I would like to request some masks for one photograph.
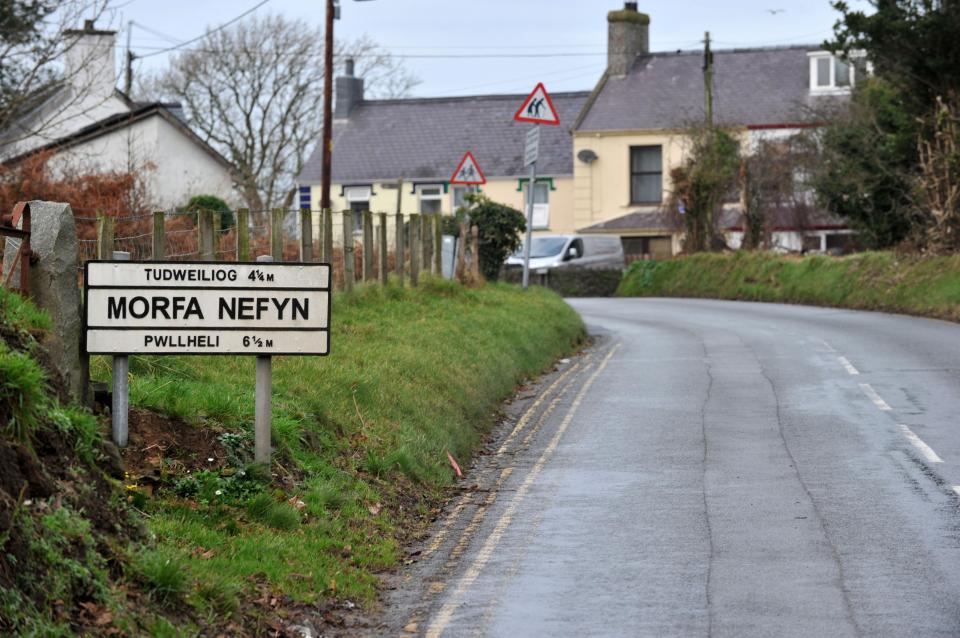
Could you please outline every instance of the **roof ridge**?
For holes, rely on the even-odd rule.
[[[529,93],[511,94],[482,94],[455,96],[418,97],[402,98],[365,99],[357,106],[372,105],[405,104],[484,100],[492,100],[513,99],[522,100],[527,97]],[[555,99],[562,98],[588,97],[592,91],[586,90],[581,91],[570,91],[550,93],[551,98]]]
[[[822,50],[822,44],[802,43],[796,44],[774,45],[751,47],[715,48],[711,50],[715,54],[722,54],[760,52],[795,50]],[[641,58],[646,57],[670,57],[688,55],[703,55],[703,49],[678,49],[674,51],[659,51],[651,52],[644,56],[637,56]]]

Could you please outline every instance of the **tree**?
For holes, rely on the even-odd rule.
[[[323,36],[321,32],[300,22],[273,15],[261,18],[254,16],[227,29],[209,33],[196,50],[186,51],[175,58],[170,69],[154,81],[147,83],[147,89],[182,103],[188,123],[208,142],[228,158],[235,166],[235,179],[248,207],[258,210],[291,205],[295,194],[294,181],[306,158],[306,151],[319,139],[322,119]],[[366,38],[347,45],[341,45],[339,54],[358,56],[358,71],[369,79],[373,95],[379,89],[391,96],[407,93],[417,80],[397,62]]]
[[[847,219],[859,234],[861,243],[867,248],[880,249],[898,244],[908,237],[917,211],[914,196],[917,161],[917,140],[920,133],[918,121],[911,116],[903,101],[902,92],[878,77],[857,85],[849,109],[832,117],[831,123],[819,132],[821,159],[813,176],[818,202],[825,208]]]
[[[481,193],[473,192],[466,195],[467,206],[459,208],[456,214],[457,222],[469,217],[469,223],[478,227],[479,266],[482,274],[487,280],[494,281],[498,280],[500,271],[507,257],[522,246],[521,236],[526,230],[526,222],[523,214],[514,208],[491,200]],[[444,233],[459,236],[459,223],[451,225],[448,221]]]
[[[869,0],[875,10],[870,15],[861,10],[851,10],[846,2],[836,0],[832,6],[842,14],[835,26],[835,40],[827,45],[836,52],[865,51],[878,76],[902,91],[902,95],[912,113],[926,115],[938,96],[944,96],[960,87],[960,37],[960,0]]]
[[[106,0],[4,0],[0,5],[0,111],[0,152],[26,138],[40,134],[62,122],[64,118],[75,115],[76,108],[87,98],[87,89],[76,80],[83,78],[83,52],[77,51],[81,58],[72,70],[63,64],[66,55],[77,46],[77,38],[64,37],[64,31],[78,26],[82,20],[97,20],[106,9]],[[42,117],[27,117],[33,110],[51,97],[58,92],[58,100],[46,104]],[[84,104],[90,109],[96,104]]]
[[[685,229],[684,249],[688,252],[699,252],[725,245],[717,228],[724,202],[736,186],[740,157],[738,142],[723,130],[711,127],[693,129],[691,133],[692,147],[684,164],[672,170],[671,175],[674,190],[671,199],[671,207],[682,216]]]
[[[802,229],[807,223],[812,198],[809,180],[813,167],[818,163],[818,153],[813,139],[809,135],[799,134],[785,139],[760,139],[750,154],[742,159],[739,176],[740,188],[743,195],[744,211],[744,235],[741,247],[747,250],[771,248],[772,228],[775,224],[785,222],[794,227]]]

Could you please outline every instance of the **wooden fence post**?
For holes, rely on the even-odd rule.
[[[165,213],[162,211],[155,211],[153,215],[152,250],[152,260],[157,261],[164,259],[166,246],[165,237]]]
[[[321,212],[323,227],[323,248],[322,261],[332,264],[334,258],[333,255],[333,214],[331,209],[325,209]]]
[[[343,255],[344,265],[343,269],[345,290],[349,292],[353,290],[355,265],[354,256],[353,215],[352,211],[347,210],[342,213],[343,221]]]
[[[200,210],[198,213],[198,246],[201,260],[206,261],[214,261],[214,235],[213,212],[208,210]]]
[[[379,270],[381,284],[385,286],[388,284],[388,253],[387,230],[387,214],[382,212],[378,214],[380,227],[379,230]]]
[[[419,273],[419,262],[421,250],[420,241],[420,237],[421,223],[419,214],[414,214],[409,216],[410,220],[409,250],[410,254],[410,275],[411,285],[415,287],[418,285]]]
[[[237,211],[237,261],[244,262],[250,261],[249,238],[249,209],[242,208]]]
[[[465,282],[465,274],[466,268],[465,261],[467,249],[469,244],[468,237],[468,226],[466,222],[461,222],[457,250],[455,270],[455,278],[461,282]]]
[[[363,282],[370,282],[373,278],[373,267],[374,263],[373,254],[373,225],[372,214],[369,210],[362,213],[362,229],[363,251],[362,255],[363,273]]]
[[[283,262],[283,223],[285,211],[281,209],[273,209],[271,212],[271,254],[274,260],[278,262]]]
[[[442,249],[443,245],[442,234],[442,216],[438,213],[433,220],[434,251],[433,270],[434,274],[439,277],[443,277],[442,262]]]
[[[472,252],[471,269],[471,273],[474,284],[480,281],[479,237],[479,226],[474,225],[471,230],[472,237],[471,254]]]
[[[108,260],[113,259],[114,231],[114,219],[99,212],[97,214],[97,258],[103,260]]]
[[[404,261],[405,257],[404,242],[404,217],[402,213],[398,212],[395,217],[395,270],[398,276],[399,283],[402,288],[404,275]]]
[[[313,262],[313,254],[312,214],[309,208],[300,208],[300,232],[301,236],[300,247],[300,262]]]
[[[429,273],[432,263],[432,232],[430,229],[430,215],[420,214],[420,232],[419,239],[422,251],[422,258],[420,262],[420,268],[425,273]]]

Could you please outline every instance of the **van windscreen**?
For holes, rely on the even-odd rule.
[[[542,258],[555,256],[560,254],[567,242],[567,238],[563,237],[533,237],[531,247],[531,258]],[[519,258],[523,256],[524,249],[522,245],[516,254]]]

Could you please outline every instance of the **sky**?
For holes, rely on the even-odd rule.
[[[551,92],[592,89],[606,64],[606,11],[622,8],[622,0],[542,0],[342,0],[341,19],[334,24],[336,37],[351,39],[366,34],[404,62],[422,81],[411,91],[415,97],[528,92],[541,80]],[[818,44],[830,36],[838,15],[827,0],[640,0],[638,9],[650,15],[651,50],[658,51],[701,49],[705,31],[710,31],[715,49],[794,44]],[[195,38],[259,4],[262,0],[115,0],[109,17],[118,30],[118,45],[125,46],[127,22],[135,22],[130,35],[134,52],[145,54]],[[325,0],[268,0],[255,14],[278,13],[322,27]],[[170,54],[159,54],[138,62],[141,69],[163,69]],[[869,8],[865,0],[852,0],[851,7]]]

